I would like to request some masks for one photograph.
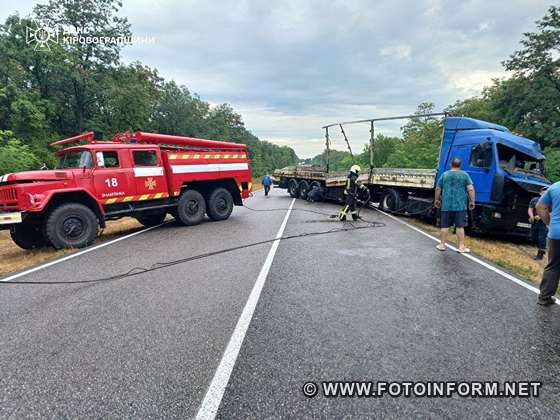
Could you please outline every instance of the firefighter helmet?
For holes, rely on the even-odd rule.
[[[352,165],[350,169],[351,174],[352,173],[355,173],[357,176],[361,170],[361,169],[359,165]]]

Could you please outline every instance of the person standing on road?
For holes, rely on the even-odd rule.
[[[262,184],[264,188],[265,194],[265,196],[268,196],[270,189],[271,189],[272,181],[271,177],[267,174],[263,176],[262,180]]]
[[[531,224],[531,231],[532,239],[535,244],[538,248],[537,255],[533,258],[536,260],[542,260],[546,252],[547,239],[548,229],[537,213],[535,208],[539,199],[546,191],[548,187],[543,187],[540,191],[540,197],[534,197],[530,202],[528,210],[529,221]]]
[[[365,186],[358,180],[361,169],[359,165],[352,165],[349,174],[347,178],[344,194],[346,202],[345,206],[340,210],[338,217],[340,221],[346,221],[347,215],[349,210],[354,221],[358,220],[358,214],[356,207],[358,200],[358,194],[359,190],[367,190],[367,187]]]
[[[537,303],[541,305],[555,304],[555,299],[553,296],[557,290],[560,278],[560,181],[551,185],[539,200],[536,206],[537,213],[548,228],[548,262],[544,270],[540,287],[540,292]]]
[[[441,251],[445,251],[449,227],[453,225],[456,227],[456,232],[458,240],[458,252],[463,253],[467,253],[471,251],[465,247],[465,236],[464,227],[468,225],[467,197],[468,199],[468,209],[473,210],[475,206],[475,190],[470,176],[465,172],[461,170],[461,159],[456,157],[452,160],[451,169],[443,173],[439,179],[436,185],[434,207],[441,209],[440,244],[436,247]]]

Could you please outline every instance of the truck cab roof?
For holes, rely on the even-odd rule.
[[[466,117],[447,117],[445,124],[445,129],[456,130],[465,130],[488,129],[495,130],[505,132],[510,132],[506,127],[496,124],[484,121]]]
[[[107,141],[101,141],[85,144],[68,147],[56,152],[57,155],[65,154],[71,152],[75,151],[90,150],[94,151],[98,150],[117,149],[153,149],[159,145],[151,144],[127,143],[112,142]]]
[[[496,124],[472,118],[464,117],[447,117],[445,124],[445,129],[461,131],[467,131],[473,136],[477,138],[494,138],[494,141],[521,152],[538,160],[544,159],[545,157],[542,152],[539,145],[536,141],[511,133],[506,127]],[[456,138],[456,144],[461,144],[461,138]]]

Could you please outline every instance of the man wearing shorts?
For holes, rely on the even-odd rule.
[[[451,169],[442,174],[437,183],[435,194],[435,200],[434,204],[436,208],[441,208],[441,219],[440,244],[436,247],[441,251],[445,251],[449,227],[455,226],[458,240],[458,252],[463,253],[471,252],[464,244],[465,236],[464,227],[468,225],[468,209],[472,210],[475,206],[475,190],[470,176],[465,172],[461,170],[461,159],[456,157],[452,160]]]

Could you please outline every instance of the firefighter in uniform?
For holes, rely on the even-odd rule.
[[[349,211],[354,221],[358,219],[358,213],[356,209],[358,198],[358,194],[359,190],[366,190],[367,192],[367,187],[366,187],[358,181],[359,174],[361,169],[359,165],[353,165],[350,169],[349,175],[348,175],[344,192],[346,203],[344,207],[340,211],[338,217],[340,221],[346,221],[347,216]]]

